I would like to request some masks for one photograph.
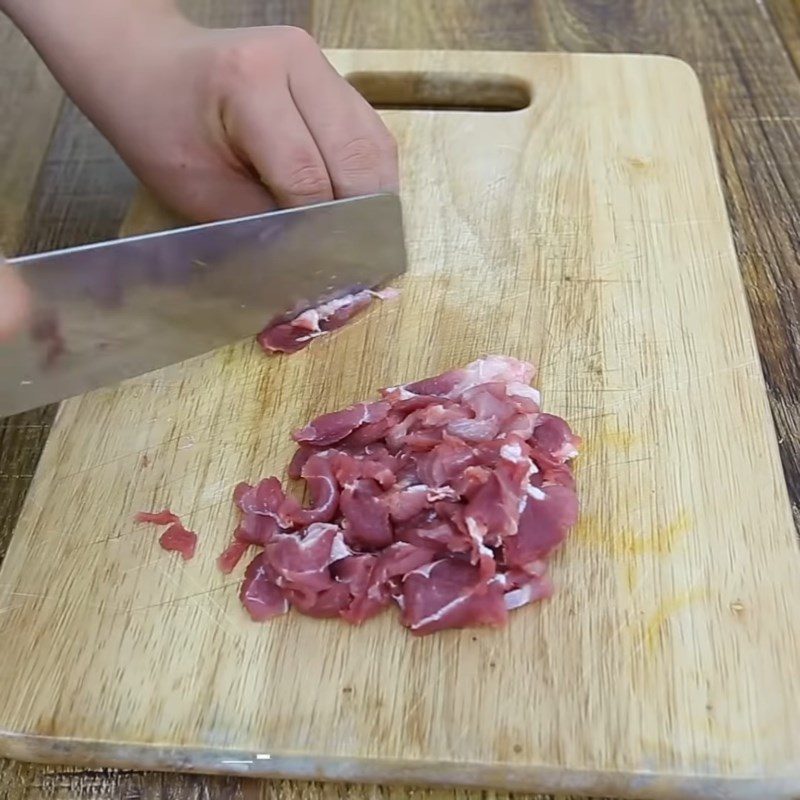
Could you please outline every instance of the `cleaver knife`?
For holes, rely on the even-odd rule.
[[[29,327],[10,342],[0,343],[0,417],[47,404],[193,357],[256,334],[267,325],[285,320],[320,303],[359,289],[373,288],[401,275],[407,268],[400,199],[392,194],[379,194],[137,236],[14,259],[10,262],[31,290],[34,310]]]

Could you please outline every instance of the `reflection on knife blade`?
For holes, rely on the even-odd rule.
[[[290,323],[293,349],[345,323],[364,302],[359,293],[386,284],[401,275],[407,268],[400,200],[391,194],[334,202],[57,251],[11,260],[30,293],[35,313],[27,331],[0,345],[0,416],[52,402],[181,361],[256,335],[259,330]]]

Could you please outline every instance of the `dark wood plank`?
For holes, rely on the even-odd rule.
[[[108,144],[68,100],[63,104],[47,154],[38,170],[38,177],[27,205],[25,219],[16,232],[15,253],[24,253],[74,245],[114,237],[136,187],[135,181]],[[29,486],[56,410],[54,406],[0,420],[0,559],[4,555],[25,495]]]
[[[33,766],[9,762],[0,772],[0,800],[74,800],[79,797],[95,800],[409,800],[545,800],[605,800],[601,798],[581,798],[574,796],[553,797],[548,795],[402,787],[369,786],[354,784],[325,784],[317,782],[277,781],[262,781],[249,779],[112,770],[81,770],[57,767]]]
[[[179,0],[179,5],[190,18],[202,25],[210,27],[229,27],[275,25],[292,25],[308,29],[310,25],[310,8],[311,0],[229,0],[223,3],[216,0]]]
[[[15,253],[28,205],[36,182],[39,169],[47,149],[63,98],[62,92],[28,43],[6,18],[0,16],[0,101],[2,105],[0,116],[0,233],[0,252]]]
[[[800,84],[794,67],[800,60],[800,31],[797,0],[704,0],[693,3],[656,0],[430,0],[227,0],[188,0],[182,4],[196,20],[213,25],[294,23],[311,29],[324,46],[548,50],[616,52],[662,52],[684,58],[696,68],[704,88],[730,215],[766,376],[788,482],[795,506],[800,502],[800,184],[800,129]],[[289,782],[271,782],[32,766],[8,763],[0,768],[0,798],[16,799],[76,797],[187,798],[204,797],[307,799],[416,797],[420,800],[477,800],[484,793],[412,790]],[[46,240],[89,237],[112,223],[109,211],[101,222],[90,220],[94,179],[106,187],[121,186],[121,172],[90,179],[88,171],[72,181],[74,196],[46,199],[47,192],[70,171],[49,161],[47,179],[40,185],[34,225],[28,225],[25,246],[38,246],[38,226]],[[0,462],[0,515],[15,517],[28,478],[2,478],[3,474],[32,474],[30,454],[38,454],[47,430],[18,423],[13,439],[0,431],[0,451],[11,453]],[[78,134],[62,132],[53,155]],[[88,165],[100,150],[92,148],[84,163]],[[0,154],[6,154],[2,131],[0,121]],[[0,50],[0,70],[5,69],[5,53]]]
[[[781,38],[787,51],[795,64],[796,69],[800,74],[800,0],[765,0],[765,6],[768,11],[774,26]]]
[[[438,0],[434,3],[423,0],[382,0],[379,4],[367,0],[314,0],[312,31],[323,47],[430,49],[543,50],[541,38],[541,17],[546,11],[546,4],[529,0]]]
[[[16,253],[25,234],[26,219],[40,172],[63,101],[63,94],[27,41],[4,17],[0,17],[0,97],[3,103],[0,118],[0,250],[9,254]],[[50,414],[46,411],[38,411],[9,420],[0,420],[0,561],[4,555],[9,537],[49,430]]]
[[[49,150],[40,171],[38,183],[22,229],[18,250],[19,254],[76,245],[115,237],[138,184],[107,142],[70,101],[66,101],[58,121]]]
[[[135,189],[135,182],[108,144],[69,101],[63,106],[47,155],[38,171],[38,179],[23,223],[15,235],[19,242],[14,251],[22,253],[73,245],[114,236]],[[4,554],[23,500],[45,442],[55,411],[54,406],[0,421],[0,557]]]

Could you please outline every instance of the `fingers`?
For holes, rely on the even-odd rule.
[[[292,60],[289,73],[289,87],[294,101],[321,153],[336,197],[348,197],[384,191],[399,191],[397,150],[394,139],[378,115],[356,90],[334,70],[320,50]]]
[[[281,207],[290,207],[331,200],[334,192],[325,162],[313,137],[292,98],[287,84],[277,80],[269,86],[249,85],[231,98],[223,116],[224,125],[233,146],[257,171],[270,193]]]
[[[7,339],[17,333],[25,325],[30,313],[30,298],[28,290],[20,278],[13,272],[12,268],[4,264],[0,258],[0,341]]]
[[[222,60],[224,66],[222,116],[227,140],[241,159],[254,167],[279,206],[294,206],[385,191],[397,191],[399,187],[397,153],[394,140],[377,113],[331,66],[311,37],[302,31],[290,28],[260,29],[257,38],[252,34]]]
[[[191,179],[180,177],[165,187],[161,194],[162,200],[170,207],[188,220],[200,223],[253,215],[272,210],[277,206],[275,200],[257,178],[223,165],[215,166],[203,175],[193,175]]]

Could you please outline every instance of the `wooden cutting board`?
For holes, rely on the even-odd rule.
[[[519,104],[530,87],[530,107],[510,112],[392,110],[384,115],[400,141],[411,265],[399,303],[381,305],[344,331],[291,358],[267,359],[250,341],[62,404],[0,575],[0,745],[10,757],[76,763],[353,780],[441,783],[647,797],[777,797],[800,793],[800,560],[769,410],[697,80],[686,64],[663,57],[344,51],[331,54],[336,66],[379,99]],[[290,615],[263,626],[249,622],[236,597],[239,575],[224,577],[214,567],[235,523],[230,491],[236,482],[282,471],[292,451],[288,431],[311,416],[373,395],[378,387],[436,373],[486,353],[502,353],[538,362],[545,407],[568,418],[587,443],[578,468],[583,519],[552,567],[558,594],[548,602],[515,612],[507,629],[451,632],[415,640],[388,613],[360,628]],[[156,529],[133,525],[134,511],[167,506],[200,535],[199,554],[188,564],[158,548]],[[145,202],[131,215],[130,230],[163,225],[165,217]]]

